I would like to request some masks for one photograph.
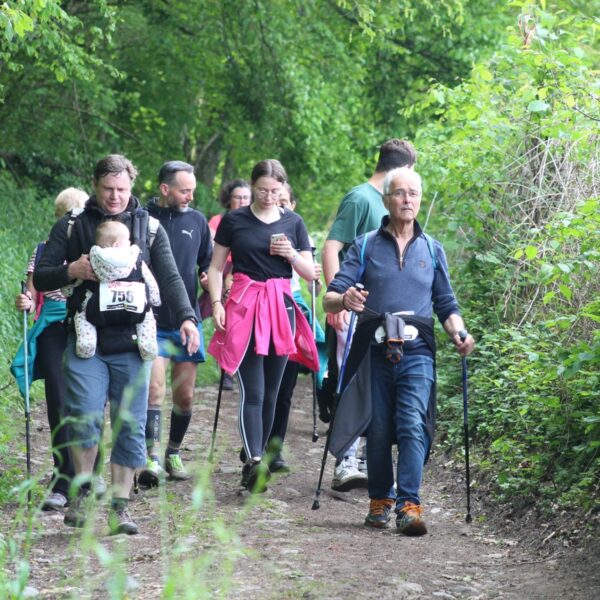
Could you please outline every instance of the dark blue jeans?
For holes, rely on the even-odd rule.
[[[433,358],[421,355],[405,355],[400,362],[394,365],[383,354],[379,348],[371,348],[371,373],[372,419],[369,425],[367,443],[367,461],[369,472],[368,487],[369,497],[375,499],[396,498],[397,506],[403,506],[405,500],[420,504],[419,494],[424,462],[429,442],[425,427],[425,421],[431,388],[434,379]],[[397,477],[397,493],[393,489],[394,481],[392,447],[395,442],[398,446]]]

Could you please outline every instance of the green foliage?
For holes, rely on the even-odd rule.
[[[200,184],[196,203],[208,214],[217,212],[216,191],[222,181],[248,175],[254,162],[271,155],[282,160],[300,197],[307,222],[320,225],[333,215],[343,193],[373,170],[378,145],[387,137],[408,135],[432,113],[413,114],[411,123],[401,114],[424,94],[433,80],[452,85],[469,72],[473,59],[491,49],[508,15],[499,0],[484,5],[473,0],[382,3],[378,0],[316,2],[219,0],[120,3],[117,9],[103,0],[64,3],[26,1],[0,13],[12,28],[20,19],[29,24],[3,48],[8,67],[0,73],[0,119],[3,142],[0,159],[22,186],[31,180],[54,194],[65,185],[87,183],[93,162],[111,150],[129,155],[141,170],[137,192],[143,196],[154,190],[157,167],[168,158],[181,158],[195,164]]]
[[[523,9],[516,28],[510,29],[507,41],[489,60],[475,64],[470,78],[454,90],[436,84],[423,102],[424,110],[437,111],[438,122],[422,128],[416,141],[424,159],[427,181],[437,185],[433,225],[446,239],[454,263],[458,262],[459,296],[468,307],[470,326],[480,341],[472,360],[473,435],[480,446],[480,466],[495,478],[502,497],[531,494],[570,505],[598,507],[597,487],[600,470],[598,411],[598,367],[600,363],[598,249],[600,226],[597,179],[600,162],[598,135],[597,74],[598,54],[593,45],[599,29],[595,20],[546,7],[537,8],[513,2]],[[449,400],[441,405],[443,416],[457,411],[457,391],[449,381]],[[448,431],[458,445],[457,425]]]

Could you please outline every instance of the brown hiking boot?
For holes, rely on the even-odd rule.
[[[396,528],[398,533],[409,536],[419,536],[427,534],[427,530],[425,522],[422,518],[423,509],[421,505],[415,504],[409,501],[405,501],[404,506],[397,510]]]

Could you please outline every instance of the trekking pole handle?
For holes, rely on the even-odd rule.
[[[27,289],[27,285],[25,281],[21,281],[20,284],[21,290],[21,294],[26,296],[30,298],[31,301],[31,299],[29,295],[28,296],[29,290]],[[23,313],[26,314],[30,312],[28,311],[32,308],[28,309],[23,309]]]
[[[468,331],[465,329],[461,329],[458,333],[459,338],[463,341],[467,338],[468,334]]]

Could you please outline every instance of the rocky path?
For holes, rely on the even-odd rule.
[[[141,531],[137,536],[112,538],[106,535],[106,502],[100,502],[95,520],[83,531],[64,527],[61,513],[38,513],[34,522],[30,547],[20,554],[30,571],[27,595],[42,598],[219,598],[268,599],[297,598],[318,600],[363,598],[392,599],[541,599],[590,600],[600,598],[600,555],[570,546],[543,552],[533,551],[518,523],[512,528],[496,526],[498,519],[489,519],[476,502],[473,508],[473,524],[464,523],[464,488],[459,474],[443,465],[443,457],[434,457],[427,471],[423,491],[429,534],[419,539],[396,535],[393,528],[380,531],[365,528],[362,524],[369,506],[365,489],[345,494],[331,492],[332,461],[327,466],[320,511],[311,510],[324,440],[312,444],[310,379],[299,382],[285,451],[293,472],[273,479],[266,494],[253,496],[239,490],[240,469],[236,393],[225,392],[218,432],[216,466],[212,474],[205,464],[214,414],[217,387],[198,390],[198,400],[183,459],[197,465],[194,482],[169,483],[160,489],[141,490],[131,505]],[[48,434],[41,405],[34,412],[34,470],[42,474],[49,464],[44,451]],[[28,539],[14,506],[0,517],[6,538],[21,541]],[[20,566],[11,560],[4,566],[10,578],[15,578]],[[542,549],[543,534],[534,532]]]

